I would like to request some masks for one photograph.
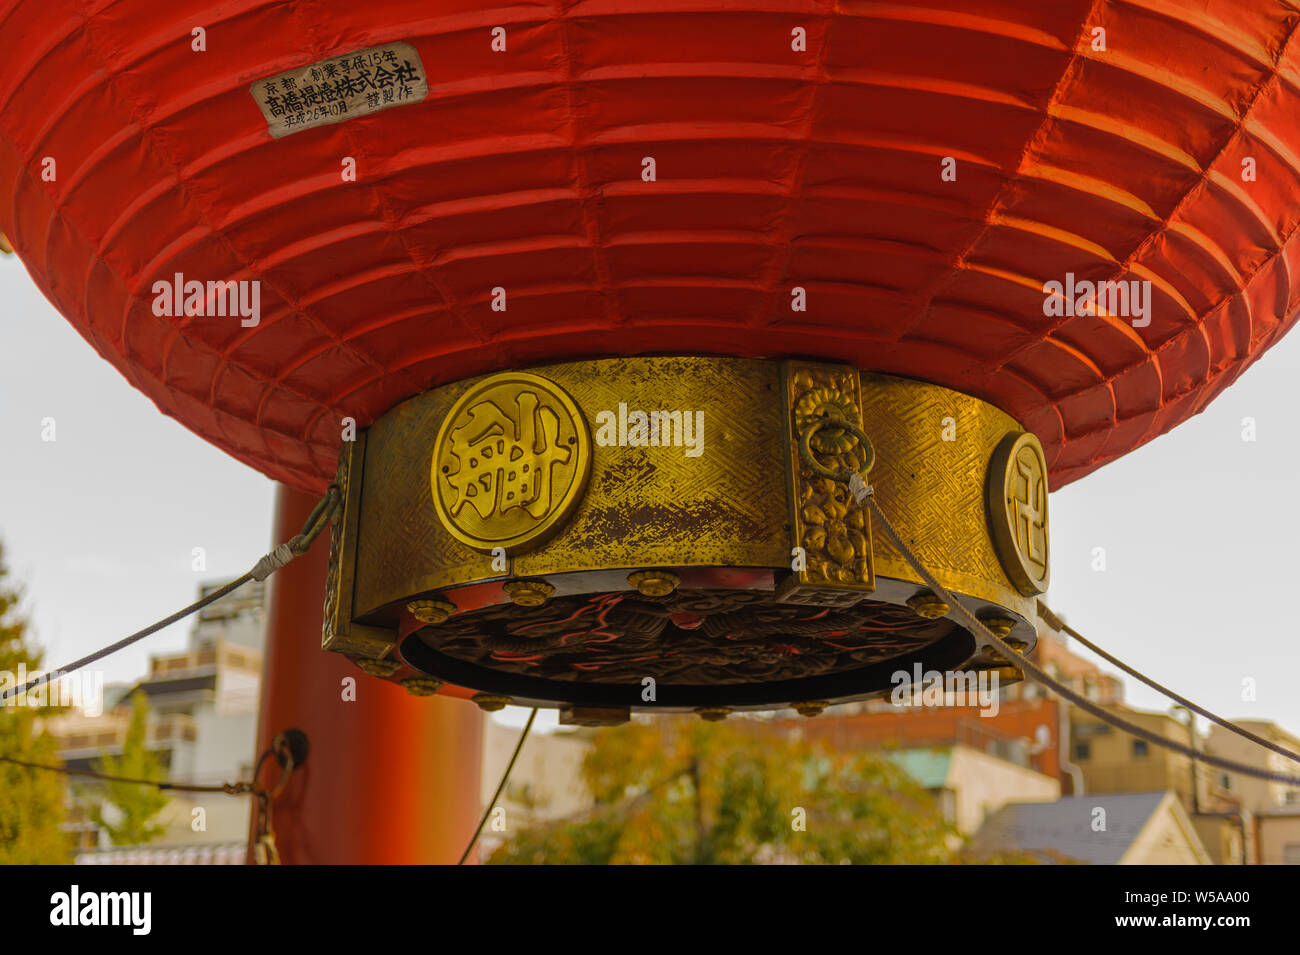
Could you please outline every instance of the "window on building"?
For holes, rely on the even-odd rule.
[[[1090,743],[1082,742],[1075,745],[1075,758],[1079,760],[1086,760],[1090,758]]]
[[[1283,846],[1282,857],[1282,864],[1291,865],[1300,865],[1300,843],[1288,843]]]
[[[1231,779],[1229,774],[1224,773],[1219,775],[1219,788],[1226,790],[1231,788]]]
[[[1147,741],[1138,739],[1135,739],[1132,744],[1133,757],[1146,757],[1149,751]]]

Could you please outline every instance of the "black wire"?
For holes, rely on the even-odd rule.
[[[6,756],[0,756],[0,762],[8,763],[27,768],[48,771],[73,776],[88,777],[103,781],[152,786],[162,790],[189,792],[221,792],[234,795],[252,792],[254,786],[250,783],[238,783],[215,785],[192,785],[108,775],[88,770],[34,763]]]

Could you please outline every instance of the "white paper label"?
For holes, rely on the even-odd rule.
[[[427,80],[418,54],[412,46],[403,42],[394,42],[338,56],[258,81],[249,88],[266,120],[271,137],[278,139],[296,132],[370,114],[392,107],[422,102],[428,95]]]

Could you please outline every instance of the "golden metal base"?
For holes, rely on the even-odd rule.
[[[837,477],[865,469],[881,506],[937,578],[980,616],[1008,621],[1010,636],[1027,647],[1034,643],[1035,595],[1047,587],[1046,467],[1037,440],[995,407],[945,388],[826,364],[695,357],[595,360],[492,375],[440,388],[402,403],[342,448],[339,475],[345,508],[334,528],[323,646],[359,661],[397,663],[389,680],[431,679],[524,704],[567,707],[576,720],[606,719],[625,710],[760,708],[864,698],[891,688],[897,670],[996,667],[885,540],[873,538],[869,517]]]

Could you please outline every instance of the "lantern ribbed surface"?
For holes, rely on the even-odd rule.
[[[935,0],[921,3],[641,0],[496,5],[442,1],[0,0],[0,224],[38,285],[81,334],[164,412],[251,466],[301,489],[320,490],[333,474],[345,417],[363,426],[405,398],[470,375],[587,357],[677,353],[825,359],[944,385],[994,403],[1041,437],[1056,487],[1083,475],[1194,415],[1290,327],[1297,306],[1296,231],[1300,213],[1300,94],[1294,5],[1260,0],[1098,2]],[[259,81],[359,50],[401,41],[417,50],[429,87],[425,100],[274,138],[250,88]],[[226,317],[155,315],[152,286],[177,274],[200,280],[260,280],[262,320],[253,328]],[[1043,284],[1074,279],[1151,282],[1150,324],[1115,315],[1045,315]],[[794,288],[805,289],[806,311],[792,311]],[[504,27],[505,51],[493,50],[493,28]],[[205,50],[193,50],[193,29],[205,30]],[[340,176],[350,156],[357,181]]]

